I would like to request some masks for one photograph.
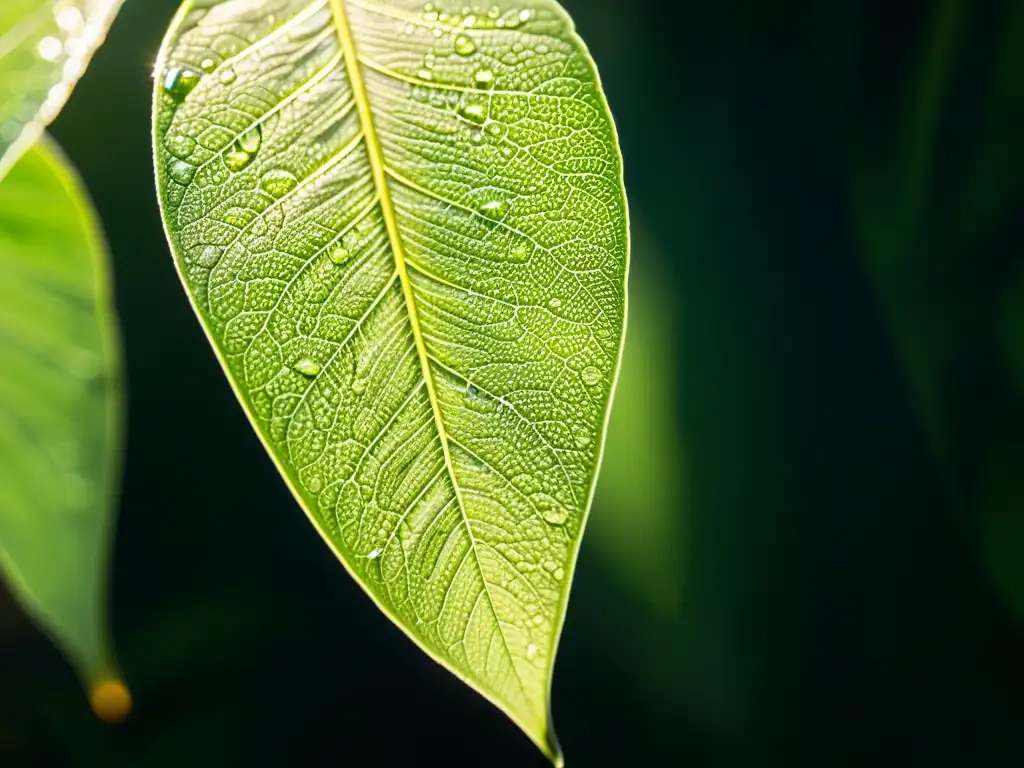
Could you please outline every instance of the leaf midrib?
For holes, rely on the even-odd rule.
[[[397,270],[402,287],[411,327],[448,474],[454,490],[484,591],[516,680],[528,705],[533,709],[533,704],[520,676],[496,611],[475,538],[452,460],[450,442],[442,414],[431,367],[431,357],[426,347],[413,288],[408,272],[406,257],[388,181],[388,171],[380,141],[378,137],[353,33],[349,21],[345,0],[330,0],[330,7],[345,61],[346,69],[359,115],[372,173]]]

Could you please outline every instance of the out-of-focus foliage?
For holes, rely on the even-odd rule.
[[[1023,619],[1018,593],[1024,588],[1024,557],[1011,579],[1011,551],[1024,553],[1024,527],[1017,523],[1024,515],[1024,464],[1017,449],[1024,427],[1024,394],[1019,386],[1024,334],[1021,260],[1024,248],[1020,235],[1024,186],[1024,103],[1020,89],[1020,74],[1024,69],[1024,3],[1007,3],[992,11],[964,0],[933,2],[927,27],[907,75],[896,80],[901,100],[891,134],[872,139],[862,125],[850,125],[855,139],[849,162],[859,246],[899,361],[941,474],[950,508],[995,576],[999,590]],[[994,25],[992,47],[978,51],[972,35],[986,21]],[[959,79],[962,68],[973,63],[984,75],[967,85]]]
[[[4,176],[24,151],[33,145],[46,127],[60,112],[95,51],[102,42],[123,0],[4,0],[0,10],[0,177]]]
[[[117,335],[110,297],[108,254],[93,209],[79,180],[52,143],[42,141],[25,155],[0,184],[0,561],[9,585],[29,612],[45,627],[78,668],[85,683],[93,690],[98,713],[113,718],[122,717],[127,703],[106,701],[107,695],[123,696],[114,659],[108,646],[106,620],[107,560],[111,542],[120,466],[121,375]]]
[[[665,618],[677,617],[684,584],[685,549],[684,544],[686,471],[677,410],[678,372],[676,318],[670,299],[670,288],[650,274],[650,265],[661,258],[648,252],[656,247],[647,228],[641,228],[639,216],[633,215],[633,252],[637,275],[631,284],[627,340],[605,448],[604,460],[589,530],[604,559],[646,602]]]

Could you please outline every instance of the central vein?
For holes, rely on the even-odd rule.
[[[373,116],[344,0],[329,0],[344,57],[348,75],[361,123],[374,179],[397,271],[401,282],[411,326],[426,387],[449,475],[462,512],[471,542],[473,537],[459,485],[456,479],[448,435],[442,416],[429,356],[425,343],[412,286],[408,272],[404,248],[390,191],[383,151],[375,128]]]

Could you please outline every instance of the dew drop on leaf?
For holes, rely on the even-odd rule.
[[[460,114],[466,119],[476,124],[483,124],[487,119],[487,110],[486,106],[479,104],[465,104],[460,110]]]
[[[459,34],[454,43],[454,51],[461,56],[469,56],[476,52],[477,46],[473,39],[469,35],[463,34]]]
[[[509,203],[504,200],[490,200],[480,206],[480,212],[487,217],[491,219],[498,220],[502,219],[507,213],[509,209]]]
[[[269,171],[262,176],[261,181],[261,188],[275,198],[281,198],[296,187],[297,183],[296,177],[291,173],[285,170],[278,169]]]
[[[167,70],[163,79],[163,90],[176,101],[181,102],[188,96],[201,80],[201,73],[185,67],[173,67]]]
[[[546,494],[537,494],[532,497],[535,505],[539,513],[544,520],[551,525],[558,526],[565,525],[569,517],[569,511],[557,501]]]
[[[481,69],[476,72],[474,76],[474,81],[477,87],[482,88],[489,88],[494,83],[494,72],[488,69]]]
[[[238,172],[244,169],[250,165],[253,159],[252,155],[246,152],[238,150],[234,150],[227,153],[224,158],[224,162],[227,168],[233,172]]]
[[[168,136],[166,143],[169,152],[178,159],[187,159],[195,148],[196,144],[195,140],[184,134],[176,134]]]
[[[304,358],[295,364],[295,370],[304,376],[311,378],[318,376],[322,370],[322,366],[309,358]]]
[[[601,372],[595,366],[587,366],[581,373],[582,379],[587,386],[597,386],[601,381]]]
[[[241,136],[237,142],[238,148],[245,152],[254,155],[260,150],[263,138],[262,127],[257,124]]]

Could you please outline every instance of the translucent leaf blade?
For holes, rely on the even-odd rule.
[[[115,719],[124,714],[127,703],[107,641],[104,593],[119,470],[121,401],[118,345],[109,286],[106,248],[87,197],[72,170],[50,142],[44,140],[28,151],[0,183],[0,514],[0,568],[18,599],[70,658],[92,691],[98,714]]]
[[[14,165],[21,153],[31,146],[50,122],[57,116],[95,51],[102,42],[123,0],[4,0],[0,7],[0,179]]]
[[[614,129],[592,62],[564,12],[554,2],[500,3],[463,16],[461,3],[371,3],[335,0],[210,0],[185,4],[170,31],[158,67],[155,143],[158,184],[170,242],[188,294],[253,424],[319,532],[383,610],[427,652],[507,712],[552,758],[559,759],[549,723],[550,681],[572,575],[599,463],[624,326],[628,238],[621,166]]]

